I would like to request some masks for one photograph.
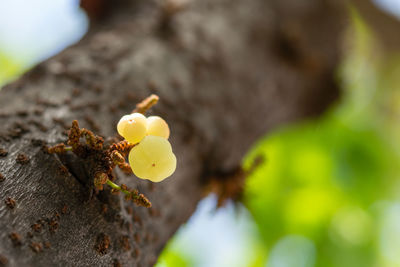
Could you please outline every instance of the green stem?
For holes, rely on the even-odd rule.
[[[67,146],[63,149],[66,151],[72,151],[73,149],[71,146]]]
[[[126,190],[123,190],[120,186],[112,182],[111,180],[107,179],[107,182],[106,183],[111,187],[116,190],[123,192],[123,193],[129,195],[127,194],[131,194],[132,193]]]

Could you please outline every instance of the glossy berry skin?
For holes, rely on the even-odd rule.
[[[158,116],[151,116],[147,118],[147,135],[155,136],[159,136],[168,139],[170,134],[170,130],[168,125],[165,120]]]
[[[142,179],[147,179],[154,182],[160,182],[173,174],[176,168],[177,161],[172,149],[171,145],[167,139],[157,136],[146,136],[139,144],[132,148],[129,154],[129,162],[133,172],[136,176]]]
[[[117,130],[120,135],[124,137],[127,141],[133,144],[135,144],[139,142],[146,136],[147,130],[147,122],[146,117],[142,114],[138,113],[134,113],[132,114],[123,116],[120,120],[117,126]]]

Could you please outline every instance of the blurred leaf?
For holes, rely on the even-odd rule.
[[[10,56],[9,56],[5,54],[0,51],[0,87],[5,83],[11,79],[17,76],[22,70],[22,64],[19,63]]]
[[[169,249],[165,250],[164,251],[160,257],[157,264],[156,263],[155,267],[189,267],[193,266],[193,264],[189,259],[185,257],[184,253]]]

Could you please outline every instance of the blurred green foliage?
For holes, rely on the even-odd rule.
[[[174,250],[172,249],[167,252],[169,253],[165,253],[162,260],[163,260],[163,264],[166,266],[184,267],[188,267],[193,266],[193,264],[191,260],[187,257],[185,257],[184,253],[178,250]]]
[[[400,247],[394,249],[398,256],[388,257],[384,247],[397,247],[399,235],[395,233],[389,238],[382,237],[382,224],[385,219],[384,211],[398,200],[399,168],[399,129],[398,124],[400,92],[398,86],[400,79],[400,61],[394,57],[388,61],[385,55],[380,54],[369,31],[355,11],[353,11],[353,26],[348,32],[349,42],[348,53],[339,74],[344,89],[341,101],[321,118],[296,125],[292,125],[278,131],[260,141],[251,152],[244,165],[249,165],[254,157],[260,154],[265,155],[267,163],[258,168],[247,181],[245,202],[258,226],[266,251],[274,251],[284,238],[296,236],[306,238],[315,248],[314,262],[302,265],[300,258],[307,254],[297,255],[303,246],[292,243],[292,247],[281,251],[280,260],[268,260],[267,266],[319,266],[323,267],[384,266],[400,266]],[[286,262],[288,258],[296,259],[292,263]],[[390,230],[400,231],[399,225]]]
[[[19,74],[22,73],[23,67],[26,67],[25,64],[19,62],[14,58],[12,56],[5,53],[0,50],[0,90],[2,85],[3,85],[8,81],[15,77]]]
[[[351,10],[352,26],[348,29],[344,61],[338,73],[338,79],[343,87],[342,97],[338,103],[320,118],[284,127],[265,137],[256,144],[244,161],[245,168],[249,167],[257,155],[263,155],[266,161],[248,177],[245,192],[244,203],[252,215],[258,229],[256,257],[250,260],[250,267],[266,266],[271,267],[341,267],[370,266],[389,267],[400,266],[400,206],[398,202],[400,193],[399,127],[400,109],[400,58],[395,55],[385,55],[356,11]],[[163,251],[159,266],[189,266],[175,263],[165,264],[171,253],[180,253],[171,249]],[[172,240],[170,247],[180,241]],[[203,266],[195,262],[191,266]]]

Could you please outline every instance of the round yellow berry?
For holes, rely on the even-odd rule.
[[[139,144],[132,148],[129,154],[129,163],[133,172],[138,178],[150,180],[154,182],[160,182],[173,174],[176,168],[177,161],[172,149],[171,145],[167,139],[157,136],[146,136]]]
[[[124,137],[127,141],[134,144],[139,142],[145,137],[147,129],[147,122],[146,117],[142,114],[138,113],[134,113],[132,114],[123,116],[120,120],[117,126],[117,130],[120,135]]]
[[[151,116],[147,118],[147,135],[164,137],[164,138],[168,139],[170,134],[170,130],[168,125],[165,120],[158,116]]]

